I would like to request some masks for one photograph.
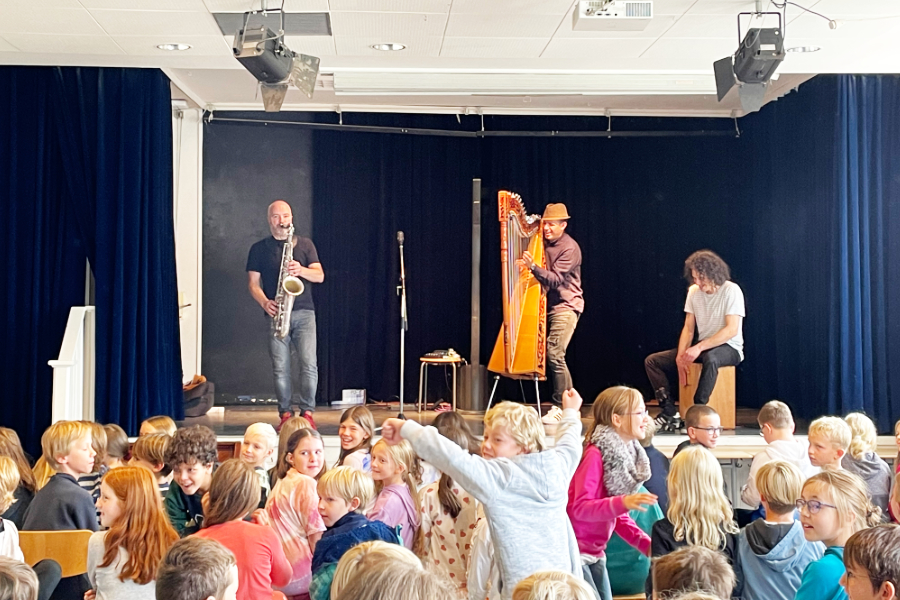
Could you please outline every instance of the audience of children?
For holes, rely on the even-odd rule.
[[[449,475],[439,473],[438,482],[427,485],[421,492],[421,521],[418,551],[424,563],[446,574],[458,589],[460,598],[467,598],[467,574],[472,540],[478,513],[476,500]],[[439,433],[465,450],[471,452],[474,439],[468,426],[458,413],[446,412],[437,416],[433,424]]]
[[[101,525],[108,530],[94,533],[89,540],[87,563],[92,591],[85,595],[85,600],[153,600],[156,594],[155,581],[158,567],[169,547],[178,539],[178,535],[166,517],[154,478],[149,470],[136,466],[113,468],[102,479],[98,503]]]
[[[337,466],[351,466],[367,473],[371,473],[371,461],[370,452],[375,429],[374,415],[364,406],[354,406],[344,411],[341,416],[338,435],[340,439],[341,449]]]
[[[339,466],[324,473],[318,481],[319,511],[326,529],[315,546],[312,564],[312,580],[310,584],[309,594],[312,600],[329,600],[332,579],[339,560],[349,549],[363,542],[377,540],[399,544],[400,538],[396,530],[378,521],[371,521],[362,514],[363,509],[376,497],[373,480],[361,470],[350,466]]]
[[[203,527],[195,536],[216,540],[231,551],[236,558],[239,582],[237,594],[237,600],[256,600],[272,597],[273,587],[283,587],[290,583],[293,569],[287,560],[280,540],[271,527],[243,520],[258,507],[259,499],[259,480],[253,468],[238,459],[229,459],[221,464],[212,477],[209,490],[208,509],[204,516]]]
[[[807,434],[809,445],[809,458],[812,466],[830,470],[840,470],[842,466],[842,460],[849,448],[851,440],[851,431],[849,425],[842,419],[838,417],[826,416],[817,419],[811,422]]]
[[[695,593],[708,594],[715,598],[725,600],[731,598],[736,584],[736,577],[729,560],[720,552],[700,545],[690,545],[678,549],[664,556],[654,559],[652,571],[653,587],[653,600],[674,600],[674,598],[685,598],[684,594]]]
[[[734,564],[736,535],[738,530],[734,522],[732,507],[724,493],[722,471],[717,459],[705,448],[695,445],[685,449],[671,461],[668,482],[668,489],[670,502],[666,517],[653,525],[651,536],[651,556],[657,558],[686,545],[694,545],[724,552],[729,564]],[[646,586],[648,594],[652,591],[652,577],[649,577]]]
[[[607,388],[596,397],[592,409],[592,422],[585,435],[583,455],[569,485],[567,512],[576,536],[582,561],[585,580],[591,583],[601,600],[613,600],[606,565],[605,549],[613,531],[646,556],[650,546],[650,537],[636,525],[628,513],[632,510],[646,510],[645,506],[655,504],[656,496],[638,490],[651,476],[649,460],[638,440],[644,438],[647,413],[642,395],[635,389],[622,386]]]
[[[745,600],[793,600],[799,586],[803,572],[808,564],[821,558],[825,547],[817,542],[808,542],[805,538],[802,524],[795,519],[796,501],[800,496],[803,476],[794,464],[780,460],[765,463],[756,473],[756,485],[766,516],[756,520],[742,530],[738,539],[738,559],[735,563],[739,585],[735,595]]]
[[[678,445],[673,453],[673,458],[679,454],[685,447],[698,444],[710,449],[715,448],[723,430],[719,415],[711,406],[704,404],[694,404],[686,411],[684,419],[688,439]]]
[[[139,436],[142,436],[154,433],[164,433],[170,436],[174,436],[177,429],[177,425],[171,417],[164,415],[158,415],[149,418],[143,421],[140,427]]]
[[[893,473],[889,465],[876,454],[877,434],[875,425],[871,419],[862,413],[858,412],[851,412],[844,419],[850,428],[851,436],[848,452],[843,457],[841,463],[843,468],[859,476],[865,481],[872,503],[881,509],[883,519],[887,520],[888,516],[891,486],[893,478]]]
[[[270,485],[269,470],[275,466],[277,461],[275,454],[278,444],[278,434],[272,425],[265,423],[253,423],[246,429],[241,448],[240,459],[254,470],[260,482],[261,489],[259,507],[264,508],[266,504],[266,498],[271,490]]]
[[[164,502],[167,514],[175,530],[183,537],[197,532],[203,524],[204,512],[202,501],[203,496],[210,488],[213,470],[217,459],[217,444],[216,435],[207,427],[199,425],[177,429],[166,451],[166,464],[172,468],[173,478]],[[259,500],[257,493],[257,505]]]
[[[371,449],[371,473],[377,495],[374,505],[367,512],[367,517],[371,520],[380,521],[391,527],[398,527],[405,547],[412,550],[420,523],[420,506],[417,489],[417,479],[420,471],[417,457],[410,444],[405,440],[395,445],[389,445],[383,440],[379,440]]]
[[[567,573],[556,571],[539,571],[519,582],[514,589],[512,595],[512,600],[594,600],[594,593],[582,579],[574,577]]]
[[[844,575],[843,554],[845,544],[851,534],[880,523],[880,509],[871,505],[865,484],[858,476],[843,470],[827,467],[822,472],[810,478],[804,483],[797,505],[806,540],[810,542],[821,542],[826,547],[822,558],[809,564],[803,573],[800,585],[795,596],[795,600],[838,600],[848,598],[839,582]]]
[[[756,486],[756,477],[759,470],[764,464],[776,460],[782,460],[793,464],[800,472],[803,480],[817,473],[819,469],[811,466],[808,442],[794,438],[795,423],[789,407],[781,401],[773,400],[766,403],[761,409],[757,418],[761,433],[767,445],[765,449],[755,455],[752,462],[747,482],[741,489],[741,500],[750,507],[760,507],[760,496]]]
[[[239,583],[238,570],[234,554],[220,543],[215,540],[192,536],[175,542],[163,558],[157,573],[156,600],[236,600],[236,594]]]
[[[326,528],[318,509],[317,479],[325,468],[323,441],[318,431],[308,428],[295,430],[288,441],[285,452],[276,468],[281,473],[266,503],[267,521],[280,539],[286,557],[292,568],[291,582],[278,588],[290,598],[300,597],[308,593],[311,576],[312,555],[317,542]]]
[[[103,426],[106,437],[105,455],[103,459],[103,466],[108,470],[124,466],[126,465],[126,458],[129,453],[129,443],[127,434],[119,425],[113,424],[107,424]]]
[[[551,569],[581,575],[581,560],[573,531],[566,514],[567,488],[581,456],[580,435],[581,431],[580,410],[582,399],[573,389],[563,395],[563,416],[556,428],[555,447],[544,450],[544,428],[534,408],[510,402],[501,402],[486,413],[484,420],[484,438],[481,457],[472,455],[441,435],[433,427],[424,427],[413,421],[389,419],[382,424],[382,437],[388,444],[395,445],[407,438],[417,454],[451,477],[483,505],[492,536],[495,555],[502,583],[501,596],[508,600],[516,584],[537,571]]]
[[[172,437],[165,433],[150,433],[137,438],[131,449],[131,465],[143,467],[151,471],[155,479],[160,496],[164,501],[170,487],[172,469],[166,461],[166,454]]]
[[[14,430],[4,427],[0,427],[0,457],[6,457],[12,460],[16,466],[19,478],[13,494],[14,500],[2,514],[2,518],[15,524],[16,528],[22,528],[24,521],[24,515],[33,498],[37,488],[34,474],[22,447],[19,437]]]
[[[900,526],[893,524],[883,524],[857,532],[847,540],[843,557],[845,569],[841,582],[850,600],[893,600],[900,597],[900,544]]]

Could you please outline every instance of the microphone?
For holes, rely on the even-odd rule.
[[[397,239],[398,243],[402,246],[404,242],[404,232],[402,231],[398,231],[397,234]]]

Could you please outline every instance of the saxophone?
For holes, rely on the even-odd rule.
[[[292,224],[288,228],[287,238],[283,246],[281,265],[275,300],[278,308],[273,319],[272,327],[273,335],[277,338],[282,339],[286,337],[290,331],[291,317],[295,297],[303,293],[305,287],[302,280],[288,273],[288,267],[293,258],[293,246],[294,228]]]

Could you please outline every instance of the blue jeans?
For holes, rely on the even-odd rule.
[[[606,557],[604,556],[594,563],[589,565],[585,564],[582,565],[583,575],[586,582],[598,596],[599,600],[614,600],[606,567]]]
[[[291,372],[291,348],[293,347],[299,362],[298,384],[298,396],[296,402],[302,412],[315,410],[318,375],[316,347],[316,323],[314,310],[300,310],[292,311],[290,333],[283,339],[279,339],[270,333],[269,353],[272,359],[275,385],[280,413],[291,411],[293,388]]]

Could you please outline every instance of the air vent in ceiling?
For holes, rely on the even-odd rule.
[[[331,36],[332,32],[329,12],[308,12],[306,13],[284,13],[284,28],[286,36]],[[230,37],[243,27],[245,15],[244,13],[214,13],[215,18],[223,34]],[[263,15],[259,13],[250,15],[248,28],[257,28],[265,26],[275,32],[281,28],[281,13],[276,11]]]

